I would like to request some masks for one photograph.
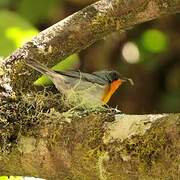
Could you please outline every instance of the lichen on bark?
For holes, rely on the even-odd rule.
[[[56,91],[44,91],[34,88],[32,84],[38,74],[25,66],[23,61],[33,58],[41,62],[51,64],[55,62],[58,58],[62,59],[75,52],[78,52],[110,33],[119,30],[128,28],[132,26],[162,16],[160,15],[176,13],[180,10],[180,0],[168,0],[164,1],[160,0],[139,0],[127,1],[113,0],[111,5],[108,0],[103,0],[95,3],[42,32],[36,37],[14,53],[5,61],[6,66],[11,65],[7,74],[0,74],[2,80],[0,85],[5,85],[0,88],[0,95],[7,92],[8,90],[12,90],[9,96],[4,95],[0,102],[0,175],[18,175],[42,177],[49,179],[130,179],[139,178],[144,179],[148,178],[167,179],[167,178],[178,179],[179,175],[180,147],[179,143],[180,115],[174,114],[160,117],[156,121],[152,121],[152,117],[158,117],[160,115],[144,116],[149,121],[140,121],[143,116],[126,115],[117,115],[121,118],[118,121],[113,111],[104,111],[92,112],[84,110],[82,112],[65,105]],[[113,134],[110,130],[114,128],[118,131],[126,129],[130,132]],[[134,126],[129,126],[129,120],[136,120]],[[84,30],[81,34],[79,29]]]

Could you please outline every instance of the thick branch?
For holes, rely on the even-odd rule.
[[[137,116],[119,115],[115,117],[108,113],[96,115],[93,114],[85,117],[76,116],[70,110],[65,113],[60,113],[58,104],[60,100],[56,97],[47,99],[47,94],[43,97],[24,94],[24,98],[20,103],[18,98],[11,98],[9,103],[7,98],[5,102],[1,101],[0,112],[0,175],[13,175],[36,176],[55,179],[125,179],[137,177],[145,179],[147,174],[153,178],[160,178],[164,174],[165,179],[171,177],[178,180],[179,167],[178,163],[179,159],[179,128],[180,115],[149,115]],[[63,58],[73,53],[81,50],[110,33],[116,31],[128,28],[132,26],[161,16],[161,15],[174,13],[180,10],[180,0],[129,0],[125,1],[115,0],[110,1],[104,0],[91,5],[67,18],[42,32],[30,42],[27,43],[5,60],[6,64],[12,64],[20,59],[25,60],[29,58],[34,58],[43,61],[54,60],[58,58]],[[27,78],[27,74],[23,74],[23,67],[21,63],[13,68],[10,73],[11,81],[14,89],[27,88],[30,82]],[[46,102],[39,101],[45,98]],[[31,98],[31,102],[26,99]]]
[[[62,59],[75,52],[78,52],[83,49],[112,32],[126,29],[134,25],[157,18],[165,14],[171,14],[180,11],[180,0],[125,0],[127,1],[119,0],[103,0],[97,2],[74,14],[61,21],[47,29],[38,34],[32,41],[28,42],[21,48],[17,50],[9,57],[6,60],[7,63],[11,63],[16,60],[21,59],[35,58],[41,61],[47,61],[51,60]]]
[[[166,14],[170,14],[178,12],[180,9],[180,0],[125,0],[127,1],[119,0],[103,0],[97,2],[74,14],[61,21],[47,29],[38,34],[32,41],[26,43],[23,47],[18,49],[9,57],[5,60],[5,64],[15,64],[12,62],[16,62],[20,59],[23,60],[33,58],[39,61],[44,62],[52,63],[58,59],[62,59],[75,52],[78,52],[83,49],[112,32],[123,30],[133,26],[137,24],[154,19]],[[24,90],[32,89],[32,82],[35,78],[34,76],[30,76],[31,72],[27,72],[27,66],[25,69],[23,64],[19,62],[17,65],[9,68],[13,71],[8,72],[10,76],[3,78],[1,87],[6,87],[9,80],[10,85],[15,92],[22,88],[22,86]],[[6,92],[8,91],[6,88]]]
[[[162,115],[123,115],[107,116],[107,114],[91,115],[81,118],[74,119],[70,122],[65,122],[66,118],[61,115],[61,121],[48,122],[48,118],[44,118],[44,124],[38,125],[32,129],[26,127],[26,131],[17,134],[17,130],[8,138],[12,138],[0,154],[0,175],[14,175],[35,176],[50,179],[126,179],[135,179],[137,178],[144,179],[148,178],[153,179],[178,179],[180,173],[179,168],[180,153],[179,134],[180,114]],[[5,133],[0,132],[1,138]],[[7,128],[11,125],[9,124]]]

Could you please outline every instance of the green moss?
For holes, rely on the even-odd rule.
[[[0,131],[1,139],[0,148],[2,152],[10,151],[10,147],[12,147],[17,141],[19,135],[26,135],[24,136],[36,135],[38,129],[45,124],[51,123],[54,118],[55,122],[63,120],[63,115],[62,117],[61,111],[65,111],[67,107],[63,106],[61,101],[59,101],[60,97],[60,95],[54,94],[50,92],[43,92],[35,93],[37,92],[32,93],[28,93],[26,94],[20,93],[19,95],[15,96],[14,96],[8,100],[0,102],[0,112],[1,110],[0,125],[5,128],[2,128]],[[7,146],[9,147],[4,147]]]
[[[157,121],[143,136],[135,136],[122,142],[114,142],[113,144],[109,144],[107,147],[108,153],[109,151],[110,161],[106,165],[106,169],[111,175],[108,179],[125,178],[136,178],[134,177],[149,178],[171,178],[178,177],[177,173],[178,163],[180,160],[177,155],[178,150],[178,146],[176,142],[180,137],[176,137],[179,131],[177,126],[175,126],[175,120],[170,117],[169,119]],[[119,178],[118,174],[122,174]]]
[[[101,158],[105,151],[103,148],[103,144],[102,140],[103,132],[102,128],[103,124],[107,119],[107,117],[105,117],[105,113],[99,114],[93,114],[93,113],[90,115],[85,117],[84,116],[82,121],[78,118],[72,122],[72,126],[68,126],[64,127],[64,129],[61,135],[62,140],[61,138],[60,142],[65,142],[59,146],[66,146],[65,150],[66,149],[70,150],[69,154],[70,153],[72,157],[71,162],[72,165],[70,170],[71,174],[75,174],[73,178],[71,176],[71,179],[96,179],[101,175],[99,174],[103,175],[101,170],[101,174],[99,164]]]
[[[62,178],[66,177],[70,179],[123,179],[138,177],[145,178],[148,176],[152,178],[161,177],[162,172],[165,178],[169,176],[173,178],[178,177],[177,172],[179,158],[177,156],[177,145],[179,138],[173,136],[179,133],[178,124],[173,124],[178,120],[170,116],[164,118],[166,120],[161,119],[152,124],[151,128],[141,135],[135,135],[129,139],[120,142],[117,140],[112,143],[103,144],[105,122],[112,122],[114,119],[113,111],[105,112],[83,110],[79,111],[63,104],[63,100],[60,95],[45,91],[38,92],[25,93],[22,92],[7,101],[0,101],[0,108],[1,116],[0,124],[3,128],[0,129],[0,149],[3,155],[10,154],[10,159],[17,158],[22,152],[22,148],[17,146],[22,145],[23,148],[24,141],[20,138],[23,137],[30,142],[30,148],[33,150],[38,143],[43,139],[44,146],[48,149],[45,149],[56,155],[55,159],[62,162],[61,172],[58,172],[57,176]],[[33,168],[39,166],[38,162],[35,159]],[[35,175],[39,173],[37,169],[32,169]],[[7,167],[13,168],[14,166],[7,165]],[[21,169],[22,164],[19,164],[19,168]],[[37,140],[32,141],[31,137]],[[8,160],[5,164],[9,164]]]
[[[177,145],[179,137],[174,137],[174,134],[178,134],[178,125],[173,124],[178,119],[172,119],[171,116],[165,117],[165,120],[156,121],[143,135],[136,135],[122,142],[116,141],[112,143],[106,144],[103,143],[104,129],[104,123],[108,121],[113,121],[114,117],[111,113],[104,112],[81,114],[74,111],[66,111],[67,115],[63,116],[64,112],[60,112],[57,108],[61,105],[59,101],[55,102],[56,97],[54,95],[41,93],[39,94],[31,94],[24,96],[23,94],[8,103],[2,104],[0,107],[7,111],[0,117],[4,117],[1,121],[6,128],[2,134],[1,132],[1,150],[5,153],[11,152],[11,148],[13,148],[13,154],[11,153],[12,158],[16,156],[19,152],[17,147],[19,143],[19,137],[25,136],[23,137],[33,136],[37,139],[45,138],[48,150],[53,154],[56,154],[56,159],[61,162],[61,172],[58,172],[57,177],[73,179],[112,179],[145,178],[161,177],[163,172],[165,178],[170,177],[178,177],[177,174],[178,161],[177,152],[178,152]],[[54,103],[52,107],[48,102],[51,98]],[[33,170],[34,174],[38,174],[38,170]],[[67,117],[72,120],[69,122],[65,120]],[[8,147],[4,145],[8,143]],[[46,128],[49,131],[46,133]],[[32,144],[39,144],[37,142]]]

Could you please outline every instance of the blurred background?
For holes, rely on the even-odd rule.
[[[109,104],[113,107],[116,107],[126,113],[133,113],[138,114],[147,113],[180,112],[180,26],[180,14],[170,16],[164,17],[160,19],[142,24],[132,28],[125,32],[112,34],[83,51],[79,55],[79,59],[77,56],[73,56],[70,60],[68,65],[72,69],[77,68],[77,64],[79,64],[78,68],[83,71],[90,72],[105,69],[114,69],[120,72],[123,76],[132,78],[134,82],[134,87],[127,83],[123,85],[112,98]],[[4,58],[25,42],[29,40],[39,32],[43,30],[71,14],[92,3],[94,0],[0,0],[0,57]],[[60,68],[65,69],[66,64],[61,64]]]

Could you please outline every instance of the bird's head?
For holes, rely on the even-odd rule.
[[[105,81],[111,83],[115,81],[118,81],[122,83],[124,82],[128,82],[132,85],[134,85],[134,83],[132,79],[125,77],[124,77],[118,72],[114,70],[110,71],[100,71],[92,73],[100,77]]]

